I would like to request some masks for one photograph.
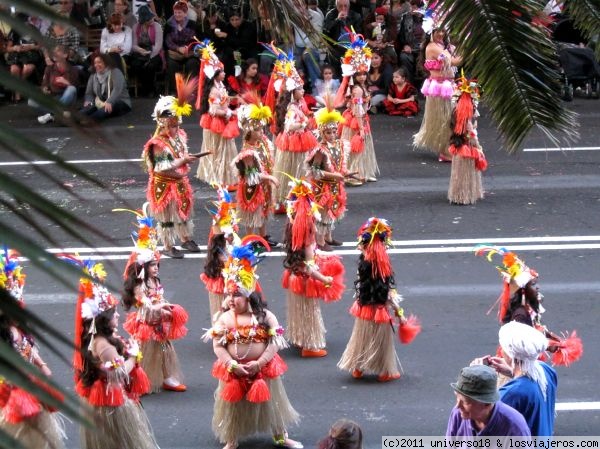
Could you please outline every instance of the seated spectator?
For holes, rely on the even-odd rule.
[[[163,32],[161,25],[153,19],[156,17],[148,6],[144,5],[138,9],[138,23],[135,24],[133,29],[132,50],[129,62],[129,75],[137,79],[141,95],[146,95],[150,93],[154,93],[154,81],[156,73],[161,73],[164,69]]]
[[[77,69],[68,62],[68,51],[66,47],[62,45],[56,45],[52,51],[51,64],[46,65],[41,87],[44,93],[52,96],[61,103],[64,108],[68,108],[74,105],[77,98],[77,88],[79,76]],[[40,124],[45,124],[54,121],[54,115],[49,111],[41,107],[30,98],[28,105],[38,109],[42,114],[36,118]]]
[[[365,32],[365,37],[369,46],[375,50],[379,50],[388,60],[394,67],[397,63],[397,55],[394,47],[397,35],[397,28],[395,20],[389,12],[387,7],[382,6],[375,9],[374,13],[368,16],[365,22],[364,28]]]
[[[252,58],[242,62],[241,69],[241,74],[236,77],[230,75],[227,79],[230,88],[238,97],[238,101],[244,102],[243,95],[248,92],[255,92],[262,98],[266,92],[269,80],[265,75],[259,73],[258,68],[258,61]]]
[[[98,121],[111,117],[119,116],[131,111],[131,102],[125,79],[123,73],[113,65],[113,60],[108,54],[99,54],[94,57],[93,64],[95,72],[90,77],[88,81],[84,97],[84,106],[79,112]]]
[[[392,82],[389,88],[387,98],[383,103],[387,114],[392,115],[397,115],[407,117],[415,116],[419,111],[419,107],[416,98],[417,92],[415,88],[407,79],[407,74],[405,68],[399,68],[393,73]]]
[[[173,6],[173,14],[167,21],[164,32],[165,40],[165,46],[167,50],[167,76],[171,90],[175,90],[175,73],[182,72],[187,76],[197,76],[200,64],[198,58],[190,49],[189,45],[194,42],[194,38],[196,29],[196,23],[188,19],[187,14],[188,7],[186,2],[178,1]]]
[[[359,425],[353,421],[345,419],[340,419],[331,426],[328,436],[321,440],[318,444],[318,449],[363,449],[363,440],[362,431]]]
[[[111,5],[109,2],[108,13],[108,17],[110,17],[115,13],[121,14],[123,18],[124,25],[129,27],[133,29],[134,26],[137,22],[137,11],[131,11],[129,0],[115,0]],[[136,4],[142,3],[138,0],[134,0],[133,3]],[[150,7],[152,10],[153,3],[151,2],[152,6]]]
[[[76,27],[59,22],[52,22],[45,35],[45,36],[48,41],[47,48],[52,48],[58,45],[64,46],[66,49],[68,54],[67,59],[71,64],[78,65],[82,64],[85,58],[85,52],[80,46],[80,34]],[[52,65],[52,53],[45,48],[43,50],[46,65]]]
[[[100,45],[100,53],[109,55],[114,61],[114,66],[120,68],[124,74],[126,73],[127,61],[132,49],[132,30],[128,26],[124,26],[122,14],[115,13],[110,16],[107,26],[102,31]]]
[[[332,98],[334,98],[340,86],[340,82],[339,79],[334,78],[334,70],[332,66],[326,63],[322,68],[322,79],[318,79],[315,83],[315,87],[313,91],[314,98],[319,106],[326,106],[325,97],[330,94]]]
[[[222,18],[216,4],[211,3],[206,6],[203,19],[197,22],[196,35],[200,41],[208,38],[214,45],[217,56],[221,59],[225,45],[225,39],[226,35],[223,30],[226,28],[227,24]]]
[[[88,7],[89,5],[87,1],[80,3],[75,4],[74,0],[59,0],[58,5],[58,13],[63,16],[68,18],[75,22],[75,25],[87,26],[91,23]]]
[[[225,39],[225,50],[223,63],[227,74],[235,73],[235,65],[240,66],[242,61],[249,58],[258,59],[257,33],[255,24],[247,22],[242,16],[241,9],[234,8],[229,10],[228,23],[224,29]]]
[[[368,93],[371,98],[371,106],[370,113],[376,113],[383,106],[383,102],[386,98],[388,93],[389,87],[392,81],[392,77],[393,69],[385,57],[383,52],[380,50],[374,50],[372,54],[371,65],[369,70],[367,79]]]

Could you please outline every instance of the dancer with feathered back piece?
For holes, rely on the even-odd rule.
[[[194,52],[200,56],[201,60],[196,107],[201,113],[200,126],[203,130],[202,152],[211,152],[211,156],[200,161],[196,174],[197,178],[210,184],[231,185],[235,184],[236,178],[230,163],[237,154],[235,139],[239,134],[237,119],[233,110],[229,108],[230,98],[224,83],[225,75],[224,66],[215,53],[214,45],[208,39],[194,44]]]
[[[224,280],[222,271],[229,256],[232,245],[240,244],[240,240],[237,234],[238,228],[238,220],[236,210],[236,205],[232,200],[230,194],[224,186],[212,185],[218,191],[218,199],[207,209],[212,216],[212,225],[209,232],[206,260],[203,271],[200,275],[200,279],[208,292],[211,321],[213,326],[220,313],[224,310]]]
[[[107,276],[102,264],[65,255],[66,260],[78,265],[88,277],[81,278],[75,314],[75,347],[80,349],[74,353],[73,363],[76,383],[75,391],[91,406],[93,415],[90,420],[94,423],[94,427],[83,426],[81,430],[81,449],[125,448],[158,449],[149,421],[139,401],[139,397],[149,391],[150,383],[143,369],[139,364],[142,355],[134,339],[125,341],[117,334],[119,314],[116,310],[118,301],[102,284]]]
[[[180,392],[186,391],[186,387],[182,382],[183,377],[176,352],[171,341],[184,337],[187,333],[186,325],[189,316],[182,306],[168,302],[164,297],[164,290],[158,277],[160,254],[156,249],[156,232],[151,218],[146,215],[146,204],[142,212],[132,211],[137,217],[137,231],[132,234],[135,245],[124,272],[124,285],[122,303],[126,311],[134,310],[129,313],[123,326],[125,330],[141,344],[141,349],[144,355],[141,364],[151,382],[151,393],[158,393],[162,389]]]
[[[495,265],[503,280],[503,290],[496,303],[499,304],[498,319],[502,325],[512,321],[517,321],[535,328],[542,332],[548,340],[548,351],[551,355],[553,365],[567,366],[579,359],[583,353],[583,344],[576,331],[572,331],[569,335],[560,336],[550,331],[542,322],[541,318],[545,310],[542,304],[543,295],[539,291],[537,284],[538,272],[529,267],[514,253],[505,248],[482,244],[474,248],[475,254],[481,256],[485,255],[487,260],[491,262],[496,254],[502,258],[501,265]],[[541,360],[546,360],[545,355]]]
[[[477,125],[479,94],[479,87],[475,80],[468,80],[461,72],[461,76],[457,79],[456,90],[452,98],[453,111],[450,126],[452,130],[449,151],[452,156],[452,164],[448,196],[450,203],[457,204],[473,204],[484,197],[481,176],[481,172],[487,168],[487,162],[477,136]]]
[[[258,96],[247,94],[243,97],[247,103],[239,107],[238,114],[239,127],[244,131],[242,152],[232,161],[239,175],[237,194],[237,210],[241,225],[245,225],[247,234],[258,234],[267,240],[274,247],[278,243],[271,239],[266,230],[267,222],[273,210],[273,189],[279,185],[279,181],[273,174],[273,146],[269,139],[264,135],[264,128],[271,120],[272,114],[269,106],[263,106]]]
[[[161,96],[155,105],[152,117],[157,122],[157,128],[152,138],[146,143],[142,154],[149,176],[146,198],[150,205],[150,213],[157,221],[158,236],[164,247],[164,253],[172,258],[184,258],[183,252],[175,247],[176,237],[182,241],[181,246],[191,252],[200,252],[199,248],[192,239],[193,225],[193,192],[188,178],[189,164],[207,154],[188,154],[187,135],[180,127],[182,115],[191,115],[192,108],[187,100],[195,88],[195,80],[185,82],[181,74],[176,74],[178,97],[168,96]]]
[[[341,369],[350,372],[354,378],[360,378],[365,374],[378,374],[378,381],[385,382],[400,378],[402,370],[394,346],[392,317],[398,317],[399,323],[398,337],[403,344],[409,344],[422,329],[415,316],[405,317],[403,308],[399,306],[402,298],[395,289],[394,271],[385,248],[391,245],[392,229],[386,220],[372,216],[358,231],[358,242],[361,253],[358,265],[358,275],[355,284],[355,300],[349,312],[355,317],[355,322],[349,342],[337,366]]]
[[[240,245],[233,248],[223,273],[227,294],[227,310],[219,316],[216,323],[202,338],[212,342],[216,358],[211,374],[220,381],[216,393],[213,420],[213,431],[222,443],[226,443],[223,449],[236,449],[239,439],[261,432],[271,432],[275,446],[300,449],[304,445],[289,438],[287,432],[289,426],[299,421],[299,416],[289,402],[281,377],[287,370],[287,366],[277,351],[288,346],[283,336],[284,331],[274,314],[268,310],[257,288],[256,266],[261,260],[260,252],[271,249],[267,242],[258,236],[247,236]]]
[[[282,206],[288,192],[287,185],[286,173],[294,177],[301,177],[304,173],[304,160],[307,154],[317,146],[317,141],[313,131],[315,127],[314,119],[304,100],[303,81],[297,71],[292,53],[288,54],[274,45],[264,45],[268,52],[275,58],[275,62],[264,101],[265,105],[275,111],[275,118],[272,130],[275,140],[276,153],[273,172],[279,183],[275,193],[275,200],[278,206],[277,213],[283,213]],[[278,93],[277,104],[275,104],[276,93]]]
[[[285,233],[286,254],[283,264],[285,269],[282,282],[283,288],[287,290],[287,340],[300,348],[302,357],[322,357],[326,355],[325,329],[319,300],[322,299],[326,302],[336,301],[340,299],[345,288],[343,283],[344,267],[339,256],[315,251],[316,241],[316,222],[319,211],[310,185],[307,181],[294,179],[290,182],[291,188],[288,195],[286,206],[288,218]]]
[[[26,449],[64,449],[65,431],[52,406],[43,402],[35,396],[16,385],[11,383],[3,377],[0,381],[0,430],[5,434],[17,440]],[[0,312],[0,340],[10,347],[32,365],[39,369],[35,382],[45,390],[58,401],[62,401],[62,396],[43,380],[45,376],[49,377],[53,374],[40,355],[38,349],[32,337],[21,330],[6,313]],[[9,293],[10,298],[5,301],[14,301],[24,308],[23,291],[26,277],[19,263],[18,253],[5,247],[3,252],[0,256],[0,289]]]

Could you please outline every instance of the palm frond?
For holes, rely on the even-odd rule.
[[[589,40],[596,37],[597,39],[600,28],[600,0],[577,0],[566,2],[566,12],[572,19],[577,29],[581,30],[585,38]],[[600,43],[596,42],[595,53],[596,59],[600,60]]]
[[[502,136],[509,153],[517,152],[524,138],[534,129],[540,130],[555,145],[572,141],[578,137],[575,113],[568,111],[559,99],[559,78],[556,50],[546,31],[532,25],[530,19],[542,11],[545,0],[441,0],[441,10],[445,12],[445,21],[457,46],[458,53],[463,56],[463,63],[470,76],[478,79],[485,92],[484,100],[488,106]]]

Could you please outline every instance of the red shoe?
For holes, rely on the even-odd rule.
[[[378,376],[377,380],[380,382],[387,382],[398,379],[402,376],[399,373],[397,374],[392,375],[388,374],[382,374]]]
[[[445,156],[441,154],[439,154],[438,161],[440,162],[447,163],[451,163],[452,161],[452,159]]]
[[[352,373],[352,377],[356,379],[359,379],[363,377],[363,372],[357,369],[354,369]]]
[[[226,188],[228,192],[236,192],[238,187],[237,184],[230,184],[232,185],[227,185]]]
[[[301,357],[310,358],[314,358],[323,357],[327,355],[327,350],[323,349],[315,350],[302,349],[301,353]]]
[[[284,204],[277,204],[275,208],[273,213],[279,215],[286,214],[286,208]]]
[[[163,382],[162,388],[165,390],[177,392],[185,392],[187,389],[186,385],[182,384],[180,384],[176,386],[172,386],[168,384],[164,383]]]

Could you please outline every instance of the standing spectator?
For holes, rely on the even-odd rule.
[[[53,48],[52,57],[52,64],[46,66],[42,83],[42,91],[46,94],[52,95],[60,102],[63,107],[68,108],[74,105],[77,98],[78,70],[67,61],[68,52],[65,46],[59,45]],[[40,107],[32,100],[28,101],[29,106],[36,107],[44,113],[37,117],[38,123],[43,124],[54,121],[54,115],[50,112]]]
[[[164,68],[163,35],[163,31],[161,25],[155,20],[155,16],[148,6],[142,5],[138,11],[138,23],[135,24],[132,33],[132,50],[129,63],[129,72],[132,77],[136,77],[140,86],[141,94],[155,93],[154,79],[156,74],[162,72]]]
[[[113,65],[113,60],[108,54],[99,54],[93,58],[93,64],[95,72],[88,80],[84,98],[84,107],[80,111],[81,113],[99,121],[111,117],[119,116],[131,111],[131,102],[125,79],[123,73]]]
[[[309,81],[311,94],[320,73],[319,65],[320,57],[319,51],[309,39],[305,32],[295,27],[294,30],[294,57],[297,69],[304,66],[306,70]],[[322,34],[324,20],[323,15],[307,7],[305,11],[308,16],[314,32],[318,34]]]
[[[333,424],[329,430],[328,436],[321,440],[318,444],[318,449],[363,449],[363,437],[361,428],[356,422],[345,419],[340,419]]]
[[[319,106],[325,106],[325,99],[327,95],[334,97],[340,86],[340,82],[338,78],[334,78],[334,70],[332,66],[328,64],[324,64],[322,68],[322,79],[318,79],[315,84],[315,88],[313,94],[316,101]]]
[[[124,25],[123,16],[117,12],[111,15],[106,27],[102,31],[100,45],[100,53],[109,55],[113,60],[114,66],[120,68],[124,74],[126,74],[127,60],[131,52],[132,44],[132,29]]]
[[[397,115],[405,117],[413,117],[418,113],[419,109],[416,97],[417,92],[415,88],[407,79],[407,73],[405,69],[401,67],[393,73],[392,83],[389,88],[387,97],[383,104],[388,115]]]
[[[235,73],[235,66],[240,66],[242,61],[251,58],[258,59],[257,35],[256,26],[252,23],[247,22],[243,17],[240,9],[234,8],[229,11],[228,23],[223,31],[225,35],[225,52],[223,61],[225,69],[225,73]]]
[[[388,61],[383,51],[379,49],[375,49],[372,54],[371,65],[368,74],[368,78],[367,87],[368,93],[371,98],[370,109],[369,109],[371,113],[375,113],[380,110],[384,100],[386,99],[392,81],[393,71],[392,66]]]
[[[354,31],[360,34],[362,31],[362,24],[361,15],[350,9],[350,0],[336,0],[334,9],[329,10],[326,15],[323,26],[323,31],[325,35],[334,41],[338,41],[342,35],[346,33],[345,29],[353,27]],[[334,46],[330,56],[330,63],[335,67],[337,72],[341,74],[340,65],[340,60],[345,52],[344,48],[338,46]]]
[[[531,434],[524,418],[519,412],[499,400],[499,395],[497,389],[497,374],[491,367],[480,365],[462,368],[457,382],[450,384],[456,395],[456,405],[452,410],[447,424],[446,436],[460,437],[515,436],[530,436]]]
[[[182,72],[186,75],[195,76],[198,74],[199,66],[199,61],[196,55],[190,50],[189,45],[193,42],[196,29],[196,23],[188,19],[187,15],[188,7],[187,3],[178,0],[173,6],[173,14],[167,21],[164,32],[165,38],[165,46],[167,50],[167,76],[172,91],[175,87],[175,73]]]

